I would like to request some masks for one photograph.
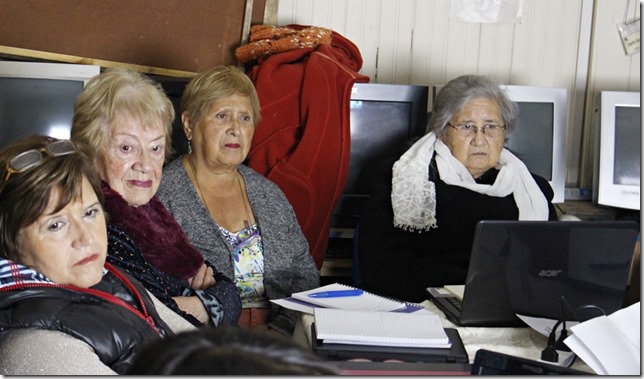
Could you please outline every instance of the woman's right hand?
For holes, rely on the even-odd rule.
[[[216,282],[214,275],[214,270],[210,267],[209,267],[204,263],[199,269],[198,271],[192,278],[188,279],[191,288],[198,290],[203,290],[215,284]]]
[[[198,296],[178,296],[172,298],[177,304],[179,308],[185,312],[190,314],[202,323],[207,324],[210,322],[210,316],[204,305]]]

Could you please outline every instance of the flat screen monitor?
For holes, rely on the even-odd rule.
[[[360,219],[363,205],[371,190],[373,171],[383,159],[396,154],[404,146],[405,142],[425,133],[429,87],[425,86],[366,83],[355,83],[352,89],[350,104],[350,121],[351,145],[348,178],[341,197],[331,219],[331,227],[353,229]]]
[[[564,198],[567,168],[566,159],[566,134],[568,111],[568,99],[567,90],[563,88],[557,88],[510,85],[501,85],[509,98],[517,104],[519,111],[517,128],[507,136],[505,147],[525,163],[529,171],[548,180],[554,192],[553,203],[564,203]],[[434,86],[434,95],[438,92],[442,86]]]
[[[90,65],[34,62],[0,61],[0,147],[31,134],[47,135],[58,138],[69,139],[75,100],[88,80],[100,72],[100,66]]]
[[[596,204],[640,211],[641,150],[642,126],[641,119],[640,92],[603,91],[598,94],[596,101],[597,116],[595,126],[596,135],[595,142],[595,159],[593,183],[593,198]]]

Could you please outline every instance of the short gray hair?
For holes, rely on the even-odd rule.
[[[467,103],[475,98],[487,98],[497,103],[500,109],[503,122],[506,127],[506,131],[510,132],[516,128],[518,112],[518,107],[506,94],[500,87],[498,83],[489,77],[476,75],[462,75],[450,81],[443,87],[439,91],[435,98],[432,113],[427,126],[427,132],[434,131],[437,137],[442,139],[446,136],[448,125],[453,116],[461,110]]]

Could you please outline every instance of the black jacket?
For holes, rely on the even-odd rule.
[[[148,262],[139,248],[129,235],[121,228],[112,224],[108,224],[108,252],[107,261],[136,278],[158,299],[175,312],[197,327],[204,326],[198,319],[181,309],[172,298],[176,296],[195,296],[198,292],[191,288],[188,283],[162,271]],[[233,281],[217,270],[210,262],[206,261],[207,266],[213,268],[216,284],[200,292],[200,297],[212,317],[210,306],[223,308],[223,317],[218,325],[236,325],[241,314],[242,306],[239,293]]]
[[[152,300],[139,282],[124,274],[138,291],[138,295],[131,292],[115,274],[109,271],[100,282],[88,291],[81,291],[58,286],[50,286],[35,284],[26,284],[25,288],[0,292],[0,337],[11,330],[28,328],[60,331],[82,340],[91,346],[102,362],[121,375],[129,368],[139,347],[145,343],[161,337],[173,334],[168,325],[160,319]],[[123,306],[115,304],[89,292],[93,290],[111,293],[142,313],[139,295],[149,315],[154,322],[155,329],[145,319]]]
[[[433,158],[427,174],[436,183],[436,216],[438,228],[419,233],[402,230],[393,226],[393,212],[391,202],[392,166],[396,158],[384,163],[383,169],[362,214],[358,239],[363,288],[371,292],[412,302],[421,302],[427,299],[426,287],[465,283],[476,223],[482,219],[505,220],[518,220],[518,210],[512,194],[502,198],[485,195],[462,187],[449,185],[441,180]],[[548,182],[540,176],[532,175],[549,203],[549,220],[557,220],[556,211],[551,202],[554,194]],[[480,183],[494,184],[499,170],[491,169],[476,181]]]

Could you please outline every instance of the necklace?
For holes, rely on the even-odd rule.
[[[252,213],[249,208],[249,202],[247,198],[246,193],[243,188],[241,179],[241,175],[238,171],[237,176],[237,180],[240,191],[242,198],[242,202],[244,203],[247,219],[244,220],[245,227],[249,229],[252,219]]]
[[[247,218],[244,219],[244,224],[246,228],[250,227],[250,223],[252,219],[252,214],[249,207],[249,201],[248,201],[240,179],[241,175],[238,171],[236,179],[237,180],[240,192],[245,209]],[[197,189],[199,195],[208,212],[213,220],[214,222],[213,214],[208,205],[200,185],[196,171],[196,167],[192,160],[192,156],[188,155],[187,159],[194,176]]]

